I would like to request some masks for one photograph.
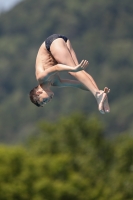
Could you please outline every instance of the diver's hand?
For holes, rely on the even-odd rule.
[[[80,71],[85,70],[85,69],[89,63],[87,60],[82,60],[80,64],[75,67],[74,67],[72,71],[75,72],[76,72]]]

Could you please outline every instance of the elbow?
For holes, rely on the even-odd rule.
[[[57,72],[59,71],[59,69],[58,65],[55,65],[54,67],[54,71]]]

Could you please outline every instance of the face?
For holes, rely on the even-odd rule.
[[[41,106],[42,107],[46,104],[51,101],[54,95],[55,94],[51,91],[44,91],[44,89],[41,93],[40,95],[39,93],[39,103]]]

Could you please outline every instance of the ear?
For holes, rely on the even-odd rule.
[[[38,94],[38,95],[42,94],[42,91],[37,91],[36,94]]]

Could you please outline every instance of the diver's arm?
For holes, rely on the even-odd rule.
[[[44,81],[43,82],[48,80],[49,76],[50,76],[58,72],[64,71],[73,72],[77,72],[85,69],[88,64],[88,61],[84,60],[82,60],[80,64],[76,66],[72,67],[73,66],[69,66],[62,64],[57,64],[47,69],[42,73],[41,72],[39,78],[38,76],[38,81],[40,82]]]
[[[65,79],[61,79],[58,75],[56,75],[52,84],[52,86],[63,87],[71,87],[78,88],[84,90],[89,91],[82,83],[76,80]]]

